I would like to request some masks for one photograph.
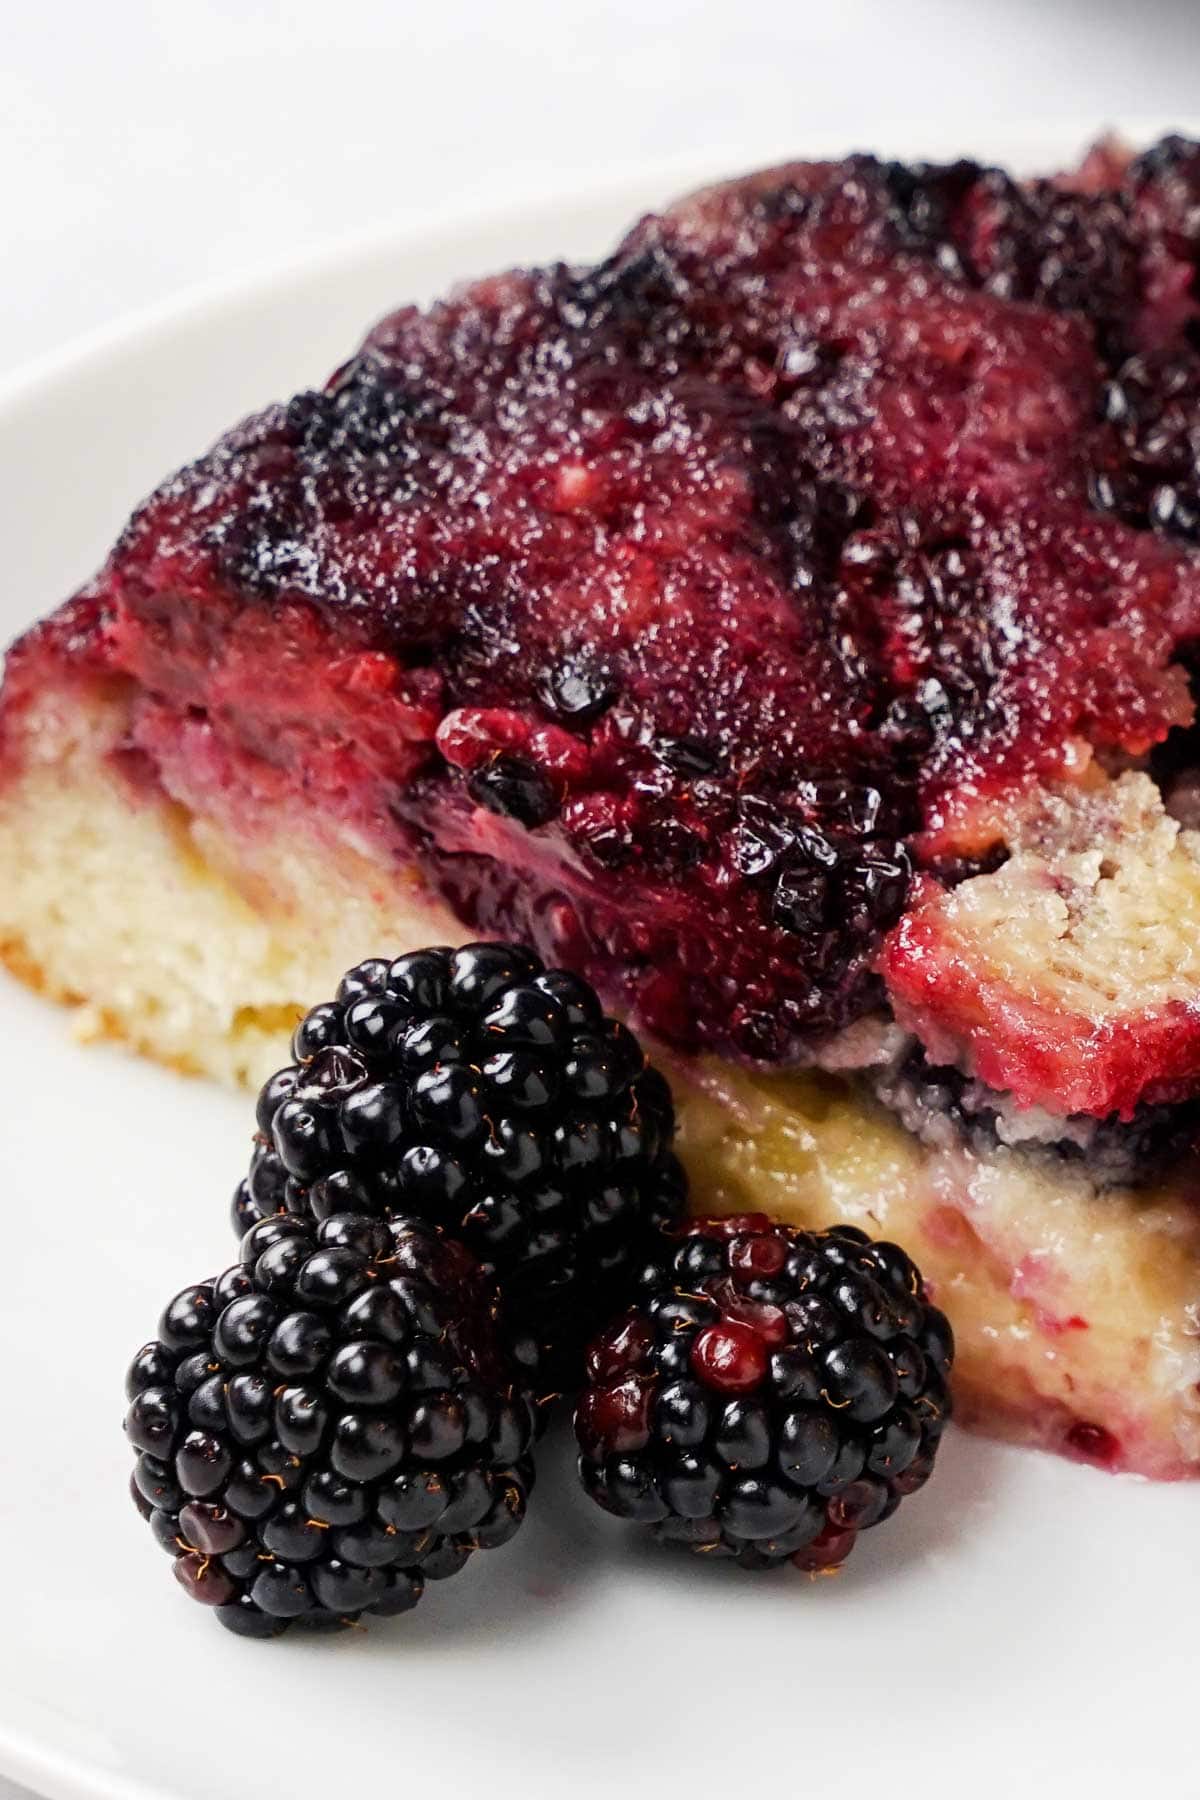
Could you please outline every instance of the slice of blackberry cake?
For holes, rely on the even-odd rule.
[[[1168,1478],[1200,1472],[1200,839],[1193,687],[1200,597],[1200,147],[1172,138],[1135,160],[1104,146],[1075,175],[1020,184],[973,163],[908,169],[869,158],[777,169],[705,192],[639,224],[599,266],[508,273],[384,320],[328,385],[244,422],[137,511],[97,579],[11,651],[0,710],[0,942],[11,968],[78,1008],[81,1025],[188,1068],[248,1081],[275,1064],[297,1012],[364,953],[478,935],[516,936],[588,976],[669,1052],[684,1097],[684,1146],[703,1210],[769,1208],[801,1223],[860,1222],[910,1245],[957,1328],[959,1409],[982,1423],[1105,1465]]]

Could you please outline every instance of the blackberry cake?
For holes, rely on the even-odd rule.
[[[605,262],[503,274],[384,320],[326,386],[247,420],[139,508],[98,577],[11,651],[0,710],[0,945],[15,972],[79,1009],[80,1026],[200,1072],[253,1081],[280,1063],[295,1019],[362,955],[472,936],[514,938],[585,977],[669,1055],[698,1211],[771,1211],[799,1228],[846,1223],[909,1245],[956,1330],[959,1415],[1109,1467],[1170,1479],[1200,1470],[1200,1212],[1194,1139],[1200,1106],[1200,808],[1193,683],[1200,627],[1200,146],[1173,138],[1136,157],[1105,144],[1074,174],[1020,183],[979,165],[793,164],[708,190],[638,224]]]

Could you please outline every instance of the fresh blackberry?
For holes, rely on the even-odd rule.
[[[511,1333],[541,1346],[541,1382],[549,1389],[577,1381],[585,1339],[626,1297],[650,1233],[682,1216],[685,1178],[670,1148],[675,1120],[669,1088],[625,1026],[607,1017],[591,987],[515,945],[483,943],[367,961],[345,975],[335,1001],[314,1007],[296,1029],[293,1064],[273,1075],[258,1098],[259,1139],[249,1176],[234,1198],[236,1224],[286,1211],[320,1218],[344,1210],[425,1217],[457,1237],[501,1280]]]
[[[500,1339],[494,1286],[466,1250],[424,1222],[341,1213],[319,1222],[285,1214],[258,1222],[243,1238],[240,1262],[216,1279],[181,1291],[164,1310],[156,1339],[138,1351],[128,1373],[125,1429],[135,1452],[134,1497],[186,1591],[242,1635],[274,1637],[296,1620],[318,1627],[407,1611],[419,1600],[425,1580],[455,1573],[475,1549],[496,1547],[513,1536],[525,1512],[534,1409]]]
[[[903,1251],[844,1225],[813,1235],[755,1214],[697,1221],[673,1240],[666,1261],[647,1271],[638,1303],[594,1340],[587,1353],[588,1382],[576,1410],[581,1479],[593,1500],[620,1518],[647,1523],[660,1540],[759,1569],[790,1561],[814,1572],[844,1562],[859,1532],[881,1521],[927,1480],[951,1406],[946,1381],[954,1351],[949,1323],[928,1301],[919,1273]]]

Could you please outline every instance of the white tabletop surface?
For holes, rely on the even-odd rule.
[[[806,132],[840,129],[863,146],[919,138],[923,124],[964,132],[1040,119],[1078,119],[1081,138],[1115,116],[1194,116],[1200,63],[1200,10],[1193,0],[744,0],[624,0],[444,0],[415,7],[400,0],[104,0],[6,7],[0,56],[0,375],[88,330],[201,282],[248,273],[358,232],[600,179],[608,167],[667,154],[764,146],[803,153]],[[0,1780],[0,1800],[16,1800],[17,1791]]]
[[[970,134],[995,123],[1078,117],[1082,134],[1118,114],[1182,116],[1195,110],[1200,51],[1200,10],[1192,0],[689,0],[442,0],[417,6],[398,0],[60,0],[1,7],[0,68],[0,373],[95,325],[204,280],[251,270],[369,227],[600,177],[607,166],[662,154],[766,144],[802,152],[806,132],[841,127],[862,144],[917,137],[924,122]]]

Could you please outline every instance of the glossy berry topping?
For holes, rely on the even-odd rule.
[[[337,1001],[314,1006],[295,1030],[296,1062],[269,1079],[258,1100],[260,1143],[233,1204],[237,1225],[281,1215],[318,1218],[350,1208],[384,1218],[397,1214],[426,1217],[460,1239],[501,1282],[512,1335],[537,1341],[543,1390],[576,1383],[585,1339],[624,1297],[654,1233],[682,1217],[686,1182],[671,1149],[674,1115],[669,1088],[625,1026],[605,1016],[594,991],[577,976],[550,969],[520,945],[484,943],[365,962],[344,976]],[[282,1240],[272,1253],[287,1263],[292,1255]]]
[[[841,1565],[861,1531],[883,1520],[928,1478],[951,1407],[947,1381],[954,1352],[950,1326],[927,1296],[918,1271],[902,1250],[845,1225],[817,1235],[793,1230],[760,1214],[690,1223],[645,1275],[638,1302],[593,1341],[575,1421],[583,1484],[596,1502],[618,1517],[648,1523],[660,1540],[762,1569],[789,1560],[811,1573]]]
[[[8,675],[15,696],[35,683],[41,656],[91,660],[133,683],[128,752],[165,782],[219,808],[233,792],[236,830],[268,829],[286,808],[319,811],[376,845],[384,865],[411,860],[477,933],[516,937],[586,975],[663,1040],[764,1062],[787,1061],[886,999],[876,953],[906,907],[914,871],[959,871],[1003,850],[1014,795],[1037,780],[1072,779],[1088,756],[1141,758],[1193,712],[1178,654],[1200,636],[1200,578],[1195,567],[1200,150],[1173,138],[1133,161],[1106,153],[1076,178],[1021,183],[970,163],[909,167],[868,158],[782,167],[703,193],[637,225],[603,263],[501,274],[385,320],[328,383],[239,427],[138,511],[96,585],[16,652]],[[357,1043],[388,1026],[377,1014],[346,1025]],[[307,1125],[299,1106],[289,1127],[296,1162]]]
[[[419,1600],[425,1580],[455,1572],[474,1550],[504,1544],[522,1522],[531,1475],[532,1402],[503,1345],[494,1286],[465,1249],[422,1222],[340,1213],[318,1222],[287,1213],[265,1219],[245,1233],[239,1266],[176,1297],[163,1312],[158,1338],[138,1351],[127,1376],[126,1434],[136,1454],[134,1497],[185,1591],[242,1636],[274,1637],[294,1621],[325,1627],[406,1611]]]

